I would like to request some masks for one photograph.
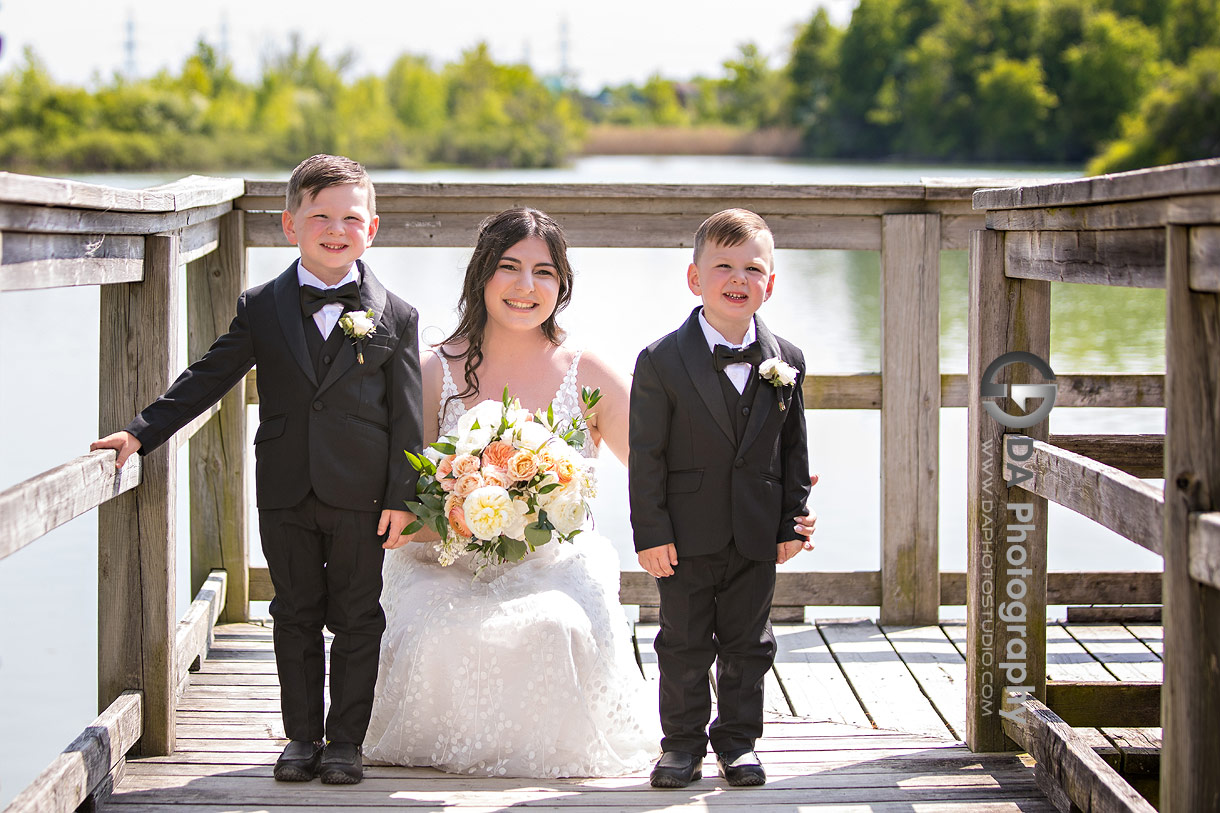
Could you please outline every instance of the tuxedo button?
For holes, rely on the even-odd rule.
[[[746,406],[742,408],[742,415],[744,416],[748,416],[750,411],[750,407]]]
[[[315,401],[313,404],[313,408],[315,411],[319,411],[323,410],[324,406],[321,401]]]
[[[735,468],[740,468],[744,466],[744,459],[738,458],[734,463]]]
[[[328,365],[332,363],[332,357],[329,355],[324,355],[323,358],[323,362]]]

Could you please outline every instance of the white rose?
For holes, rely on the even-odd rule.
[[[797,370],[778,358],[771,358],[762,362],[759,367],[759,373],[761,377],[770,381],[776,381],[783,386],[791,386],[796,382]]]
[[[547,517],[561,534],[567,535],[581,528],[584,522],[586,513],[583,502],[578,497],[574,499],[566,498],[555,501],[547,510]]]
[[[353,337],[361,338],[371,333],[375,330],[375,323],[372,317],[372,311],[349,311],[343,315],[342,319],[347,321],[348,330]]]
[[[516,520],[517,514],[512,498],[505,489],[497,486],[484,486],[470,493],[462,504],[467,525],[475,536],[485,541],[493,539],[502,533],[509,523]]]
[[[513,499],[513,515],[501,533],[512,538],[520,540],[524,540],[525,536],[525,528],[527,524],[527,517],[529,510],[527,502],[519,499]]]
[[[520,448],[535,452],[547,443],[552,436],[550,431],[544,426],[536,422],[530,421],[517,427],[514,433],[516,440],[515,444]]]
[[[457,430],[458,437],[462,438],[470,431],[472,426],[477,422],[481,428],[489,427],[493,431],[498,428],[502,413],[503,406],[500,401],[485,400],[465,412],[458,421]]]
[[[455,446],[457,455],[469,454],[482,449],[491,442],[493,435],[493,429],[481,425],[479,429],[472,430],[460,436]]]

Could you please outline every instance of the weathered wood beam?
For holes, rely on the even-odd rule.
[[[1009,702],[1005,686],[1020,686],[1036,697],[1042,697],[1045,683],[1047,576],[1046,560],[1047,500],[1008,486],[1002,472],[1004,434],[1010,429],[983,407],[981,397],[968,404],[967,519],[967,743],[973,751],[999,751],[1011,749],[1001,725],[1003,706]],[[968,392],[979,394],[991,366],[1011,353],[1022,352],[1043,360],[1050,357],[1050,285],[1047,281],[1018,279],[1005,275],[1006,233],[979,230],[973,234],[970,255]],[[1015,361],[991,371],[990,385],[1009,386],[1041,383],[1043,375],[1031,364]],[[1049,435],[1046,415],[1024,432],[1041,441]],[[1006,398],[991,402],[1002,412],[1010,408]],[[999,613],[1005,609],[1021,614],[1002,621]]]
[[[181,211],[138,213],[104,210],[56,208],[41,206],[0,203],[0,230],[7,232],[51,232],[64,234],[161,235],[179,231],[189,226],[218,218],[232,209],[232,202],[227,202]]]
[[[1104,572],[1053,571],[1046,574],[1047,604],[1059,605],[1091,603],[1102,604],[1153,604],[1161,602],[1161,573],[1152,571]],[[941,606],[966,605],[966,573],[948,571],[941,573]]]
[[[163,185],[146,189],[126,189],[60,179],[0,172],[0,203],[24,203],[48,206],[95,209],[129,213],[178,211],[234,200],[245,192],[245,181],[239,178],[217,178],[194,175]]]
[[[212,418],[220,412],[222,405],[218,402],[210,407],[187,424],[174,435],[171,441],[180,447],[188,442],[201,430],[207,425]]]
[[[224,570],[214,570],[209,575],[182,618],[178,623],[175,635],[174,651],[175,674],[179,681],[197,659],[205,658],[213,639],[214,626],[225,605],[226,597],[227,575]]]
[[[995,209],[1057,207],[1165,197],[1173,197],[1220,192],[1220,159],[1212,158],[1203,160],[1101,176],[1003,189],[982,189],[973,194],[973,204],[975,209]]]
[[[1189,548],[1190,570],[1192,578],[1199,582],[1220,590],[1220,512],[1194,513],[1189,517]]]
[[[1045,772],[1062,788],[1073,804],[1081,810],[1099,813],[1156,813],[1156,809],[1141,796],[1076,733],[1071,726],[1040,701],[1031,698],[1024,701],[1015,719],[1004,719],[1003,727],[1006,734],[1025,749]]]
[[[1200,293],[1220,293],[1220,225],[1195,226],[1189,231],[1190,255],[1189,286],[1191,290]]]
[[[1192,573],[1191,515],[1220,511],[1220,377],[1217,373],[1217,356],[1220,352],[1220,294],[1194,292],[1190,287],[1192,259],[1187,227],[1169,226],[1167,231],[1166,408],[1166,470],[1164,501],[1164,647],[1166,654],[1162,715],[1164,738],[1161,773],[1161,804],[1166,813],[1214,809],[1220,801],[1220,727],[1210,723],[1220,719],[1220,589],[1197,580]]]
[[[131,490],[142,481],[139,455],[134,455],[120,471],[115,469],[116,452],[110,450],[88,453],[0,492],[0,559],[4,558],[63,524],[124,492]]]
[[[1117,469],[1042,441],[1035,441],[1020,435],[1008,435],[1006,439],[1003,459],[1005,470],[1021,478],[1020,488],[1051,500],[1092,520],[1155,553],[1162,554],[1162,528],[1164,497],[1161,488]]]
[[[882,592],[879,621],[883,624],[925,625],[937,623],[939,610],[938,501],[940,392],[939,355],[939,267],[940,221],[938,215],[918,214],[883,215],[881,249],[881,334],[882,380],[881,427],[881,558]]]
[[[1164,434],[1121,435],[1083,434],[1059,435],[1052,434],[1049,441],[1051,445],[1094,460],[1140,478],[1162,478],[1164,470]]]
[[[218,568],[229,573],[227,601],[223,616],[230,623],[248,619],[248,542],[245,476],[248,455],[246,401],[246,385],[244,379],[228,392],[214,408],[217,416],[195,435],[190,446],[191,587],[198,590],[209,573]],[[187,266],[187,349],[189,358],[201,358],[218,336],[226,332],[239,296],[247,286],[247,252],[242,241],[244,212],[232,211],[217,222],[217,250]]]
[[[1162,621],[1162,607],[1158,605],[1108,604],[1095,604],[1087,606],[1070,606],[1066,608],[1066,622],[1070,624],[1145,624],[1160,625]]]
[[[986,215],[987,228],[1006,231],[1086,231],[1116,229],[1132,229],[1162,227],[1167,224],[1212,224],[1220,222],[1220,195],[1211,194],[1105,204],[1030,209],[1004,209],[988,211]]]
[[[1046,705],[1069,725],[1075,727],[1160,727],[1161,682],[1077,681],[1058,681],[1048,680]]]
[[[1160,228],[1115,231],[1029,232],[1006,232],[1004,241],[1006,262],[1005,273],[1010,278],[1144,288],[1164,288],[1164,230]]]
[[[137,691],[127,691],[120,694],[36,779],[14,798],[6,809],[6,813],[72,813],[104,786],[111,772],[140,737],[143,723],[142,695]]]
[[[220,222],[224,218],[217,218],[186,227],[180,231],[182,250],[180,254],[180,263],[189,264],[216,250],[219,245]]]
[[[0,291],[27,290],[140,281],[143,275],[144,238],[132,236],[99,234],[81,235],[8,232],[4,235],[0,263]]]
[[[98,515],[98,706],[105,707],[127,688],[144,692],[144,731],[138,747],[142,755],[167,754],[173,750],[176,712],[173,641],[176,622],[175,584],[177,489],[177,443],[171,442],[141,458],[142,486],[101,504]],[[104,436],[126,425],[134,414],[162,393],[177,374],[177,308],[165,304],[178,301],[179,271],[178,236],[146,237],[144,279],[141,283],[103,286],[100,294],[99,386],[99,433]]]

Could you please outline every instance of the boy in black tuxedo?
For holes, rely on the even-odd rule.
[[[282,224],[287,239],[300,248],[300,258],[274,280],[242,293],[229,331],[123,430],[93,443],[91,449],[116,448],[120,467],[132,453],[148,454],[219,399],[257,363],[260,423],[254,439],[260,534],[275,593],[270,609],[285,731],[290,741],[273,769],[277,781],[307,781],[319,774],[326,784],[354,784],[364,777],[360,748],[370,716],[385,618],[380,603],[383,549],[402,545],[401,531],[415,518],[400,507],[414,496],[417,475],[402,451],[422,448],[421,382],[415,309],[384,288],[361,258],[379,228],[372,183],[362,165],[341,156],[316,155],[300,163],[290,178]],[[324,624],[334,633],[330,663],[330,710],[323,720]]]
[[[810,484],[801,379],[805,372],[802,351],[770,332],[754,314],[773,291],[773,236],[761,216],[734,208],[709,217],[697,231],[687,285],[703,302],[679,329],[647,347],[638,357],[631,389],[629,487],[634,542],[642,568],[656,577],[660,596],[660,631],[654,643],[659,665],[663,754],[650,776],[653,787],[683,787],[700,776],[709,738],[722,774],[731,785],[764,785],[766,775],[753,749],[763,730],[763,681],[774,660],[775,644],[769,621],[777,566],[811,545],[800,537]],[[707,728],[711,707],[708,671],[715,661],[719,715]]]

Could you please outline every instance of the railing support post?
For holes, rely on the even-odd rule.
[[[1217,809],[1220,799],[1220,728],[1214,723],[1220,719],[1220,591],[1191,578],[1189,558],[1189,513],[1220,509],[1220,379],[1216,359],[1220,334],[1220,295],[1190,290],[1191,264],[1203,260],[1190,254],[1190,228],[1167,226],[1166,410],[1163,604],[1165,667],[1161,712],[1164,738],[1161,765],[1161,810],[1170,813]]]
[[[246,386],[244,377],[222,400],[220,411],[192,437],[190,444],[191,588],[193,595],[199,591],[213,569],[224,569],[227,574],[227,596],[221,619],[232,622],[248,620],[249,583],[248,574],[248,545],[245,486],[246,433]],[[218,249],[187,265],[188,313],[188,357],[191,362],[201,357],[230,324],[238,296],[246,288],[247,270],[244,236],[244,213],[237,209],[220,218]]]
[[[974,751],[1000,751],[1015,748],[1003,732],[1001,712],[1018,708],[1005,702],[1008,689],[1025,691],[1045,701],[1047,500],[1008,484],[1004,463],[1005,432],[1018,432],[1041,441],[1049,437],[1049,420],[1018,429],[1007,428],[983,410],[980,389],[984,372],[991,363],[1010,351],[1024,351],[1049,361],[1050,282],[1009,278],[1005,274],[1005,233],[989,230],[972,232],[970,248],[968,453],[967,680],[967,745]],[[994,382],[1008,385],[1041,383],[1041,375],[1024,362],[1001,368]],[[1012,413],[1010,398],[995,401],[1001,410]],[[1038,404],[1024,404],[1031,413]]]
[[[171,441],[142,460],[142,485],[99,506],[98,523],[98,661],[99,709],[105,709],[126,689],[144,692],[144,728],[137,750],[142,756],[172,753],[175,725],[174,671],[177,448]],[[167,388],[177,370],[178,236],[153,236],[146,238],[143,282],[102,286],[101,293],[99,431],[105,435],[118,429]]]
[[[882,369],[881,444],[881,568],[882,590],[880,616],[881,624],[935,624],[939,620],[938,477],[940,390],[939,359],[939,282],[940,216],[936,214],[891,214],[882,216],[881,247],[881,349]]]

